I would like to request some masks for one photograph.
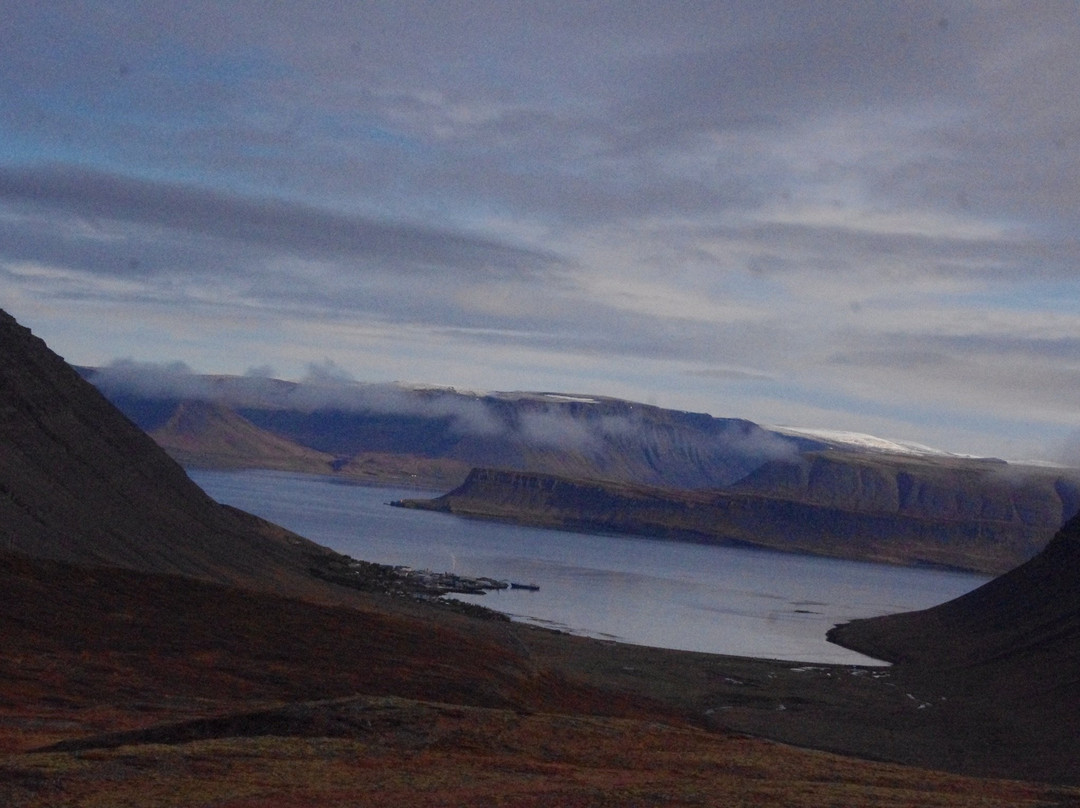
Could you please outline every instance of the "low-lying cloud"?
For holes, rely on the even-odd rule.
[[[679,423],[678,415],[651,407],[579,397],[524,393],[474,393],[445,388],[357,383],[330,361],[310,365],[306,378],[298,383],[257,376],[212,376],[195,374],[185,363],[155,364],[121,360],[94,371],[91,380],[108,397],[131,395],[161,400],[200,399],[239,408],[291,410],[308,413],[328,411],[362,414],[388,414],[448,420],[451,431],[463,437],[507,440],[519,446],[545,451],[570,452],[587,459],[601,458],[606,454],[652,452],[657,469],[687,463],[704,467],[730,466],[726,483],[770,460],[794,460],[798,451],[798,442],[743,421],[714,420],[702,415],[689,416],[691,422]],[[506,407],[506,401],[523,399],[520,407]]]

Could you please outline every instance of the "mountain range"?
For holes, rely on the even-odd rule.
[[[435,503],[406,502],[460,514],[580,530],[617,531],[695,541],[747,544],[854,559],[942,566],[998,574],[1034,556],[1061,524],[1080,508],[1080,470],[1008,463],[994,458],[965,457],[861,435],[764,427],[751,421],[678,411],[611,398],[547,393],[474,393],[445,388],[364,384],[333,380],[298,383],[255,377],[201,376],[182,370],[125,364],[80,372],[178,461],[193,467],[282,469],[333,476],[357,482],[409,486],[448,492]]]

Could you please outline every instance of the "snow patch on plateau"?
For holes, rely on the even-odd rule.
[[[855,447],[867,450],[909,455],[943,457],[972,457],[968,455],[960,455],[913,442],[886,439],[863,433],[849,431],[781,426],[768,426],[768,430],[791,436],[814,438],[829,443]]]

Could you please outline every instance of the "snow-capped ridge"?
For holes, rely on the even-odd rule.
[[[770,431],[795,437],[804,437],[816,439],[831,444],[887,453],[931,457],[971,458],[976,456],[957,454],[915,442],[887,439],[860,432],[815,428],[807,428],[784,426],[767,426]]]

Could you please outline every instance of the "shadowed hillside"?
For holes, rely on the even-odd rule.
[[[912,675],[931,682],[941,698],[959,700],[964,706],[962,721],[977,723],[979,713],[993,721],[997,729],[978,741],[1030,756],[1033,768],[1048,771],[1068,771],[1073,779],[1080,778],[1080,758],[1076,740],[1080,737],[1080,513],[1063,526],[1039,556],[961,597],[931,609],[849,622],[830,631],[828,639],[843,646],[893,662]]]
[[[289,470],[311,473],[323,473],[333,460],[331,455],[313,450],[259,429],[238,415],[218,405],[200,401],[193,401],[180,404],[163,427],[153,435],[156,442],[180,463],[197,462],[222,468],[256,468]]]
[[[958,599],[927,610],[852,622],[834,630],[830,638],[845,646],[856,646],[879,658],[909,664],[954,669],[1031,664],[1032,660],[1051,652],[1056,662],[1071,660],[1073,665],[1048,664],[1037,685],[1044,690],[1059,674],[1080,682],[1080,513],[1063,526],[1044,550],[1035,558]]]
[[[326,549],[249,515],[215,503],[188,478],[184,470],[41,341],[0,310],[0,440],[3,456],[0,466],[0,548],[46,558],[186,575],[215,581],[333,597],[339,593],[307,574],[312,557],[330,554]]]

